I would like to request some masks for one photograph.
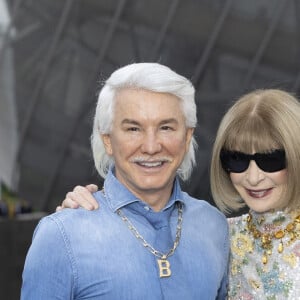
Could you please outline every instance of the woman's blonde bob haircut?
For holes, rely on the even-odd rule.
[[[236,211],[245,206],[245,204],[231,182],[229,174],[223,170],[220,159],[220,152],[222,148],[229,150],[236,150],[247,153],[260,152],[266,152],[272,149],[284,149],[286,154],[287,178],[287,189],[282,197],[287,197],[288,209],[300,208],[300,185],[299,181],[300,171],[300,105],[297,99],[291,94],[281,90],[273,89],[267,89],[265,90],[256,90],[243,96],[230,108],[221,121],[217,134],[213,149],[210,176],[212,195],[217,206],[225,213]]]

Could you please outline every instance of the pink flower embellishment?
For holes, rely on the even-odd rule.
[[[293,250],[294,254],[298,257],[300,257],[300,244],[298,244],[294,246]]]

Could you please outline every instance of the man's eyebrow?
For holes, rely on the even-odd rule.
[[[173,118],[171,118],[163,120],[159,123],[162,124],[175,123],[179,123],[177,119]]]
[[[139,125],[141,124],[137,121],[132,119],[125,118],[127,119],[122,120],[121,124],[128,124]]]
[[[127,118],[122,120],[121,124],[126,124],[139,125],[141,124],[137,121],[133,119],[129,119]],[[178,124],[178,120],[174,118],[170,118],[162,120],[159,124],[162,125],[171,123],[175,123]]]

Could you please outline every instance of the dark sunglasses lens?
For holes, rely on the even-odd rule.
[[[221,156],[220,156],[223,169],[228,172],[241,173],[248,169],[249,164],[249,160],[247,156],[242,153],[234,151],[230,151],[222,150],[221,152]]]
[[[286,168],[285,155],[285,154],[284,150],[275,150],[274,152],[262,154],[258,153],[255,156],[255,160],[259,168],[266,172],[276,172],[282,170]]]

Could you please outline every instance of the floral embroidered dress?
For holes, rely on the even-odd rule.
[[[232,300],[283,300],[291,300],[300,299],[300,210],[292,213],[280,212],[260,214],[250,211],[250,213],[237,217],[228,219],[230,229],[231,241],[231,255],[229,275],[229,299]]]

